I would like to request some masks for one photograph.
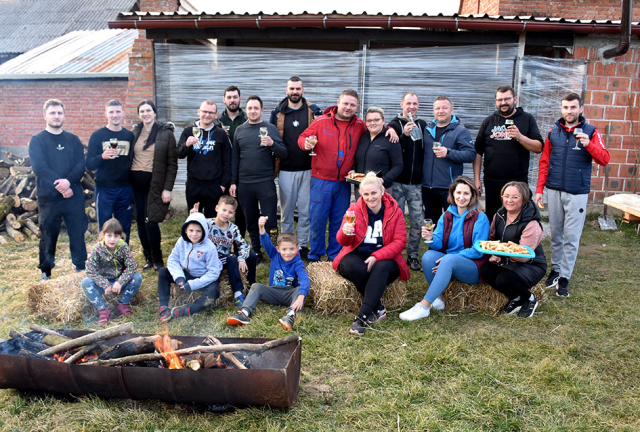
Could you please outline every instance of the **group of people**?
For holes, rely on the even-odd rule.
[[[85,169],[83,146],[76,136],[63,130],[64,106],[59,100],[49,100],[44,105],[45,130],[32,137],[28,150],[37,179],[41,231],[40,260],[41,279],[48,279],[55,264],[55,246],[63,217],[68,228],[72,260],[78,272],[88,267],[83,289],[99,311],[101,325],[109,321],[110,311],[101,296],[110,292],[122,294],[116,311],[125,315],[131,314],[128,303],[142,281],[128,246],[134,204],[139,238],[145,257],[144,270],[157,269],[161,321],[192,314],[213,304],[219,295],[219,272],[226,267],[239,311],[226,321],[232,325],[246,324],[259,299],[289,306],[281,325],[290,329],[308,294],[309,282],[300,258],[315,263],[326,254],[339,274],[352,281],[365,298],[350,331],[361,336],[368,324],[387,317],[381,299],[387,285],[396,279],[409,280],[409,269],[424,272],[429,288],[423,300],[399,317],[410,321],[428,316],[431,308],[443,309],[442,293],[452,277],[471,284],[484,280],[511,300],[503,312],[531,317],[538,303],[530,288],[546,275],[546,261],[540,243],[542,236],[539,208],[546,186],[552,239],[551,271],[546,284],[566,298],[585,218],[592,160],[606,166],[610,157],[596,128],[585,122],[580,96],[572,92],[562,99],[561,116],[544,141],[532,115],[518,107],[514,90],[507,85],[495,91],[496,112],[484,119],[475,141],[454,112],[454,104],[447,96],[438,96],[433,103],[433,121],[418,119],[419,101],[417,94],[405,93],[400,103],[402,112],[385,125],[385,112],[376,106],[367,109],[364,121],[358,118],[359,96],[353,89],[341,92],[336,105],[323,110],[305,99],[302,79],[294,76],[287,81],[286,96],[271,113],[270,122],[262,121],[264,106],[259,96],[248,96],[243,109],[241,91],[233,85],[224,90],[222,114],[213,100],[204,100],[197,111],[198,120],[184,130],[176,144],[172,124],[158,122],[154,102],[142,101],[138,106],[140,121],[131,132],[122,127],[123,105],[113,100],[106,105],[107,125],[91,135],[85,166],[97,172],[95,198],[101,237],[87,262],[84,234],[87,224],[80,181]],[[177,158],[187,158],[186,198],[191,214],[165,268],[159,224],[166,216],[177,172]],[[475,241],[489,238],[531,246],[537,256],[530,260],[482,255],[472,247]],[[203,296],[193,304],[168,308],[171,282],[186,290],[203,289]],[[528,185],[529,154],[542,152],[535,199]],[[255,284],[255,266],[263,260],[262,248],[272,261],[268,285]],[[345,180],[352,173],[368,173],[356,191],[356,202],[351,204],[351,185]],[[419,238],[430,239],[430,250],[418,260]],[[252,288],[245,299],[240,272],[247,272]],[[474,180],[462,176],[463,163],[473,162]],[[282,234],[278,232],[276,182],[278,178]],[[485,192],[486,212],[482,213],[477,200]],[[423,226],[424,219],[438,221],[432,228]],[[407,209],[410,225],[408,237],[404,219]],[[298,210],[297,236],[293,211]],[[250,244],[243,239],[249,231]]]

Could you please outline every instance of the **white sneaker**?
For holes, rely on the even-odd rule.
[[[442,299],[438,298],[436,298],[436,299],[432,304],[432,308],[436,310],[444,310],[445,308],[445,303]]]
[[[412,321],[428,317],[430,313],[430,308],[425,307],[422,303],[418,302],[410,309],[400,314],[399,317],[401,320],[408,321]]]

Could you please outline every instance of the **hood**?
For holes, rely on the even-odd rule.
[[[214,122],[213,122],[211,127],[207,129],[201,127],[200,124],[200,120],[195,121],[193,125],[196,127],[200,128],[206,131],[210,131],[215,127],[216,123],[216,119],[214,119]]]
[[[278,105],[278,111],[284,114],[290,113],[290,112],[294,111],[290,106],[289,108],[288,101],[289,103],[288,97],[286,97],[280,101]],[[308,103],[306,99],[303,96],[301,99],[303,105],[298,109],[303,109],[307,107],[308,107]]]
[[[477,211],[477,205],[470,209],[467,209],[462,215],[458,215],[458,210],[456,205],[450,205],[447,209],[447,211],[451,213],[455,218],[467,217],[473,213],[471,212]]]
[[[461,123],[460,119],[454,114],[452,114],[452,118],[451,121],[445,128],[446,131],[454,129]],[[437,125],[437,122],[435,118],[427,125],[427,127],[430,131],[433,137],[434,135],[435,137],[435,129]]]
[[[533,220],[540,221],[541,219],[540,213],[537,207],[531,199],[524,205],[524,206],[516,219],[516,222],[528,222]],[[506,209],[502,206],[498,211],[498,212],[502,218],[506,221]]]
[[[197,244],[200,244],[206,240],[209,235],[208,223],[203,213],[195,212],[189,216],[183,225],[181,229],[181,234],[183,239],[188,242],[191,243],[186,234],[186,229],[187,225],[194,222],[199,224],[202,228],[204,234],[202,240]]]
[[[335,116],[337,112],[337,105],[333,105],[335,106],[331,106],[324,110],[323,114],[326,115],[330,116],[332,121],[335,122],[336,120]],[[349,124],[352,124],[356,122],[358,117],[357,118],[357,114],[353,114],[355,115],[350,119]]]

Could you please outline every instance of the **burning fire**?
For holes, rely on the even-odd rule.
[[[70,353],[68,351],[61,355],[57,354],[54,354],[54,359],[59,362],[64,362],[67,357],[69,357]]]
[[[78,360],[76,364],[80,364],[96,358],[98,357],[98,353],[94,353],[83,357],[82,359]]]
[[[156,339],[154,343],[156,350],[161,353],[163,357],[168,365],[169,369],[184,369],[184,366],[180,357],[176,355],[173,347],[171,342],[176,342],[179,344],[182,342],[176,341],[172,341],[168,334],[163,335],[159,335],[160,337]]]

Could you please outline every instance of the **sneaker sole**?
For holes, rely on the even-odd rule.
[[[539,302],[537,302],[533,308],[533,311],[532,309],[531,314],[525,317],[522,318],[529,318],[533,317],[534,314],[539,304]]]
[[[284,323],[282,319],[279,320],[279,321],[282,327],[288,331],[291,331],[292,327],[287,325],[287,324]]]
[[[349,333],[357,336],[364,336],[365,333],[363,332],[361,333],[357,331],[351,329],[350,328]]]
[[[562,295],[557,292],[556,291],[556,295],[559,297],[566,298],[570,297],[570,295],[568,292],[566,295]]]
[[[552,283],[553,284],[547,285],[546,284],[545,289],[551,289],[557,286],[559,279],[559,277],[556,277]]]
[[[244,322],[238,319],[232,317],[228,317],[227,320],[227,324],[233,326],[237,326],[248,325],[249,323]]]

